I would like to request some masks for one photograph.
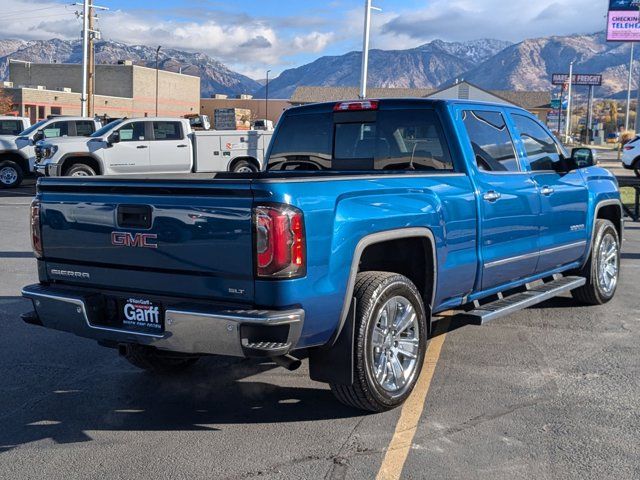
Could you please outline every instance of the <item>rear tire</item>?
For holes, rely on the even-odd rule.
[[[123,355],[127,361],[138,368],[157,374],[169,375],[181,373],[194,365],[199,359],[199,357],[186,356],[163,351],[150,347],[139,345],[127,345]]]
[[[96,174],[95,170],[91,167],[85,164],[79,163],[73,165],[66,170],[64,176],[76,177],[95,176]]]
[[[19,164],[13,161],[9,160],[0,161],[0,188],[15,188],[19,186],[22,182],[24,175],[23,171]]]
[[[363,272],[358,274],[354,292],[356,300],[356,320],[354,346],[354,383],[350,385],[330,384],[332,392],[341,403],[359,409],[374,412],[381,412],[395,408],[402,404],[411,393],[420,374],[427,346],[427,319],[421,295],[409,279],[396,273],[380,272]]]
[[[603,219],[597,219],[590,255],[588,260],[584,267],[576,274],[587,279],[586,285],[572,291],[573,298],[584,304],[591,305],[601,305],[607,303],[614,297],[618,282],[620,266],[620,240],[617,230],[611,221]]]
[[[234,173],[254,173],[258,171],[258,169],[254,163],[249,160],[240,160],[234,165],[233,170]]]

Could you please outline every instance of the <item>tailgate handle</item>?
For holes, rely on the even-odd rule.
[[[129,228],[150,229],[152,225],[152,208],[148,205],[119,205],[117,208],[117,221],[118,227],[125,228]]]

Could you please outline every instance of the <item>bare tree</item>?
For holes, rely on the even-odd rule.
[[[8,114],[13,111],[14,101],[12,96],[7,93],[4,89],[0,89],[0,115]]]

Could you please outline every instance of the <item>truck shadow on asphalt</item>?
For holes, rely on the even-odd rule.
[[[0,189],[0,198],[29,198],[34,197],[36,193],[36,189],[35,182],[24,182],[26,183],[17,188],[9,189]]]
[[[0,383],[11,398],[0,413],[0,454],[31,442],[50,440],[62,444],[93,441],[90,431],[208,431],[214,434],[229,425],[282,423],[360,417],[363,413],[339,404],[325,385],[309,381],[306,362],[297,372],[288,372],[272,363],[222,357],[205,357],[189,371],[177,376],[157,376],[137,369],[118,356],[115,350],[105,349],[88,340],[70,336],[66,342],[58,333],[50,332],[51,339],[43,339],[44,329],[21,324],[18,314],[30,308],[18,297],[0,297],[0,304],[18,306],[17,314],[10,307],[8,322],[19,322],[9,341],[16,344],[0,353],[0,364],[14,367],[19,374],[9,375]],[[29,333],[34,339],[30,347],[19,347],[17,343],[27,342]],[[34,354],[25,361],[25,351],[30,351]],[[64,352],[71,349],[75,351],[67,357]]]

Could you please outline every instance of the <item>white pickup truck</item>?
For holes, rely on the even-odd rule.
[[[51,139],[59,137],[87,137],[100,128],[101,124],[98,119],[79,117],[52,117],[31,125],[28,118],[16,117],[0,117],[0,175],[0,188],[12,188],[20,185],[24,177],[34,171],[36,160],[36,143],[45,139]]]
[[[230,171],[237,172],[253,172],[261,169],[263,158],[272,136],[272,132],[260,131],[192,131],[189,120],[177,118],[135,118],[114,121],[93,134],[90,139],[64,138],[39,142],[40,160],[36,165],[36,171],[43,176],[77,176],[143,174],[190,173]]]

